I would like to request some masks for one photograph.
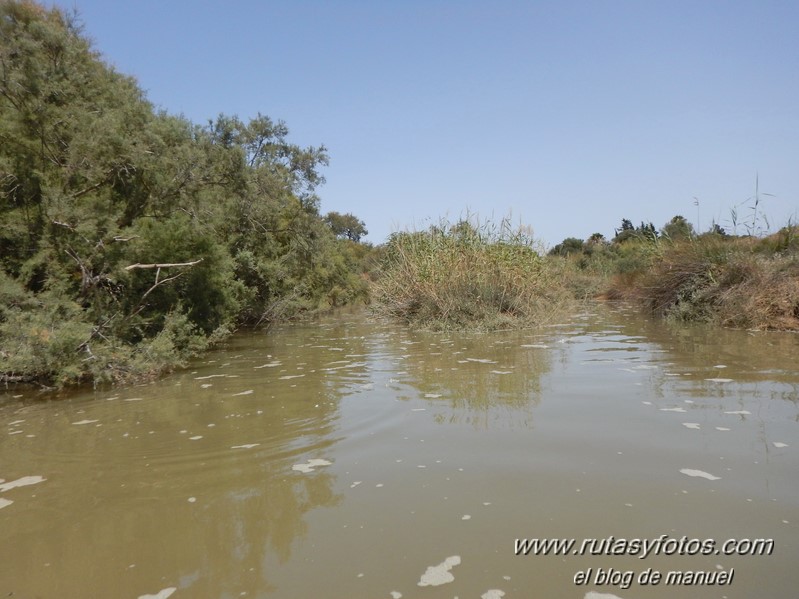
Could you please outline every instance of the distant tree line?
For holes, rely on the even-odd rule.
[[[656,242],[660,239],[666,239],[672,241],[687,240],[697,236],[693,226],[686,218],[680,215],[676,215],[659,230],[651,222],[647,223],[642,221],[640,225],[635,227],[630,219],[622,219],[620,227],[615,230],[615,236],[609,241],[600,233],[594,233],[586,240],[573,237],[566,238],[550,250],[549,254],[553,256],[566,256],[579,253],[592,253],[593,249],[599,246],[611,244],[622,244],[631,240]],[[710,229],[703,235],[713,235],[721,237],[729,236],[724,229],[714,222]]]

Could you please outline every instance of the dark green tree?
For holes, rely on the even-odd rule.
[[[348,239],[355,242],[359,242],[362,237],[368,234],[365,223],[351,213],[341,214],[332,210],[325,217],[325,221],[336,237]]]
[[[635,237],[635,228],[632,223],[629,219],[622,219],[621,226],[620,228],[615,230],[615,234],[613,242],[618,243],[622,243],[626,241]]]
[[[652,222],[646,223],[642,221],[640,226],[636,230],[636,234],[642,239],[649,241],[654,241],[658,238],[658,234],[657,230]]]
[[[577,238],[567,238],[555,246],[549,251],[549,255],[558,256],[567,256],[571,254],[582,253],[584,248],[584,240]]]
[[[675,241],[689,239],[694,236],[694,230],[692,224],[680,215],[676,215],[663,227],[661,232],[662,236]]]
[[[729,236],[725,229],[717,223],[713,223],[709,231],[712,234],[717,235],[721,237],[727,237]]]

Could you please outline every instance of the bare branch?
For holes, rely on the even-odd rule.
[[[148,290],[144,292],[136,306],[127,318],[131,318],[140,312],[145,306],[144,301],[148,295],[161,285],[174,280],[178,278],[187,271],[184,271],[170,277],[160,279],[161,269],[171,267],[189,267],[197,264],[201,262],[202,258],[194,261],[183,263],[142,264],[137,263],[126,267],[125,270],[142,269],[156,269],[156,275],[154,284]]]
[[[156,268],[156,269],[172,267],[181,267],[192,266],[202,262],[202,258],[194,261],[182,263],[171,263],[149,264],[142,264],[138,263],[125,267],[125,270],[142,269],[151,269]]]
[[[140,303],[154,290],[160,285],[165,283],[176,279],[185,273],[179,273],[173,276],[163,279],[159,281],[157,275],[155,284],[146,291],[142,296],[140,300]]]

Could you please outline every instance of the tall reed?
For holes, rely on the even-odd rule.
[[[536,243],[527,228],[511,226],[509,219],[504,219],[498,224],[470,219],[451,225],[445,221],[424,231],[394,233],[386,246],[381,275],[373,286],[372,295],[376,311],[421,327],[437,329],[464,328],[489,329],[532,326],[550,321],[574,304],[561,279],[539,253]]]

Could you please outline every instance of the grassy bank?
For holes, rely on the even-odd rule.
[[[414,326],[432,329],[495,329],[533,326],[545,323],[569,311],[576,304],[557,267],[540,255],[531,236],[522,229],[513,229],[506,220],[498,225],[462,221],[454,225],[443,223],[426,231],[395,233],[384,248],[380,272],[372,288],[373,307],[378,313],[400,319]]]

